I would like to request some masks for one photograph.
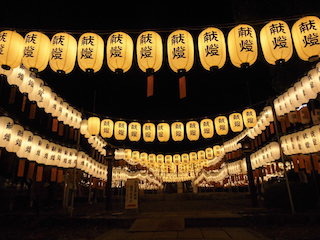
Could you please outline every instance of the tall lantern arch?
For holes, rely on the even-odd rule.
[[[153,31],[145,31],[140,34],[137,39],[136,49],[136,53],[138,65],[141,70],[147,74],[147,96],[153,96],[154,90],[154,72],[158,71],[161,67],[163,59],[163,46],[161,36],[157,33]]]
[[[194,62],[194,47],[192,35],[188,31],[182,30],[176,30],[169,35],[167,41],[167,52],[169,65],[172,70],[180,75],[179,78],[179,95],[180,99],[185,98],[187,94],[185,73],[189,71],[192,67]]]

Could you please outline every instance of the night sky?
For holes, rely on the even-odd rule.
[[[1,7],[0,23],[1,29],[11,28],[16,30],[23,35],[32,30],[38,30],[46,33],[49,37],[58,32],[68,31],[77,39],[83,33],[92,31],[98,33],[105,41],[111,32],[120,31],[126,32],[133,38],[134,44],[141,31],[152,30],[158,31],[164,42],[164,60],[161,69],[155,73],[155,95],[150,98],[146,98],[146,75],[139,69],[134,54],[134,61],[131,69],[120,78],[108,69],[106,61],[101,70],[92,77],[81,71],[77,65],[71,73],[65,76],[58,75],[49,68],[40,73],[40,77],[57,93],[75,107],[86,113],[93,111],[93,92],[96,91],[95,113],[117,119],[121,118],[129,120],[163,120],[172,121],[177,120],[200,119],[207,116],[212,118],[220,114],[229,114],[234,111],[241,111],[246,107],[251,106],[259,110],[265,106],[267,100],[280,93],[287,88],[306,72],[313,65],[299,60],[295,52],[291,60],[280,67],[271,66],[264,60],[259,42],[259,56],[255,64],[246,70],[236,68],[232,65],[228,55],[225,66],[215,72],[208,72],[201,66],[198,56],[196,39],[201,31],[206,27],[212,26],[220,28],[224,33],[226,38],[229,30],[238,23],[246,23],[254,26],[258,37],[261,28],[268,20],[279,19],[286,21],[290,28],[297,17],[314,14],[320,16],[320,4],[318,0],[303,1],[299,0],[285,1],[224,0],[219,5],[216,0],[209,3],[199,1],[194,3],[171,1],[170,5],[158,2],[135,2],[108,1],[104,3],[88,2],[65,6],[61,3],[46,2],[41,5],[29,1],[18,3],[12,1],[4,3]],[[166,58],[166,38],[173,30],[182,29],[187,30],[193,35],[195,48],[195,60],[193,68],[186,74],[187,80],[188,97],[183,100],[179,100],[178,89],[178,77],[169,67]],[[134,148],[142,148],[157,151],[185,151],[220,142],[222,138],[216,137],[210,140],[203,140],[191,144],[185,141],[181,144],[149,144],[124,142],[124,145]],[[250,86],[248,91],[246,83]],[[225,136],[228,140],[231,136]]]

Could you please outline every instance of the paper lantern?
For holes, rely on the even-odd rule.
[[[173,162],[177,167],[181,162],[181,155],[179,154],[174,154],[173,157]]]
[[[170,137],[170,125],[167,123],[159,123],[157,126],[157,137],[160,142],[165,142],[169,141]]]
[[[308,72],[308,76],[310,83],[312,89],[317,93],[319,93],[320,91],[320,71],[318,71],[318,67],[314,68]]]
[[[94,73],[100,70],[102,66],[103,62],[104,54],[104,42],[102,38],[97,34],[93,33],[85,33],[80,36],[78,43],[77,56],[77,61],[80,68],[82,70],[86,72],[94,72]]]
[[[47,67],[50,56],[51,50],[51,45],[50,40],[45,34],[38,32],[29,32],[25,37],[25,41],[24,54],[22,60],[22,64],[28,69],[33,72],[40,72],[42,71]]]
[[[291,58],[293,51],[293,47],[290,29],[286,22],[280,20],[276,20],[268,23],[261,29],[260,36],[261,45],[264,56],[267,62],[274,65],[278,63],[287,62]]]
[[[116,121],[114,125],[114,136],[116,140],[125,140],[127,136],[127,123],[124,121]]]
[[[37,102],[37,106],[38,104],[38,102],[42,101],[43,89],[44,82],[40,79],[38,78],[34,78],[34,85],[31,92],[28,95],[30,101]]]
[[[139,141],[141,137],[141,124],[137,122],[131,122],[130,124],[129,122],[128,129],[128,136],[130,141]]]
[[[199,150],[197,153],[197,157],[200,162],[203,162],[206,158],[206,154],[204,150]]]
[[[19,87],[19,91],[22,93],[29,94],[33,91],[34,85],[34,77],[32,73],[30,71],[26,70],[25,69],[25,73],[21,84]]]
[[[246,109],[242,112],[243,122],[246,128],[250,128],[255,126],[257,122],[257,120],[256,113],[254,109]]]
[[[205,69],[209,71],[213,71],[215,69],[219,69],[223,67],[225,63],[226,59],[226,45],[224,36],[223,32],[219,29],[212,27],[210,27],[205,29],[199,34],[198,39],[198,47],[200,60],[202,65]]]
[[[124,152],[124,160],[129,161],[131,159],[132,155],[132,150],[130,149],[125,149]]]
[[[32,139],[32,145],[31,150],[27,158],[30,161],[38,161],[38,157],[39,159],[41,154],[42,149],[42,145],[44,141],[40,136],[36,135],[34,135]]]
[[[154,78],[153,73],[159,70],[162,64],[163,56],[163,48],[161,36],[157,33],[153,31],[145,31],[138,36],[137,40],[136,51],[138,66],[142,71],[147,73],[147,96],[152,96],[153,92]]]
[[[157,154],[156,157],[156,162],[158,166],[162,166],[164,163],[164,155],[162,154]]]
[[[189,156],[190,163],[194,164],[197,163],[198,157],[197,158],[197,153],[195,152],[191,152],[190,151]]]
[[[182,122],[175,122],[171,124],[171,131],[172,139],[175,141],[182,141],[184,138],[184,126]]]
[[[205,118],[207,119],[202,119],[200,122],[200,128],[202,137],[207,139],[208,138],[212,138],[214,134],[214,125],[212,120]]]
[[[104,119],[101,121],[100,128],[100,133],[103,138],[111,138],[113,136],[114,122],[110,119]]]
[[[295,83],[293,87],[294,87],[294,92],[296,100],[298,105],[297,107],[300,107],[302,104],[307,103],[308,103],[309,99],[307,97],[301,82],[299,81]]]
[[[126,72],[131,68],[133,57],[133,42],[130,36],[127,34],[123,32],[115,32],[109,36],[107,43],[106,52],[107,64],[110,69],[114,72]]]
[[[0,119],[0,147],[6,147],[10,141],[12,133],[11,132],[13,131],[11,131],[14,124],[13,120],[11,118],[3,116],[1,116]]]
[[[11,31],[7,30],[5,31],[1,31],[0,34],[0,64],[1,68],[5,70],[9,70],[18,67],[21,63],[23,55],[24,47],[24,40],[22,36],[18,33],[14,31]]]
[[[88,122],[88,131],[90,135],[98,135],[100,131],[100,118],[96,117],[89,117]]]
[[[209,159],[213,159],[214,155],[213,150],[214,149],[209,147],[205,149],[206,158],[209,160]]]
[[[52,37],[51,42],[51,53],[49,61],[49,64],[52,70],[59,73],[67,74],[71,72],[74,68],[77,54],[77,42],[75,38],[71,35],[67,33],[57,33]]]
[[[215,157],[219,157],[222,156],[222,150],[221,146],[217,145],[216,144],[213,148],[213,153]]]
[[[228,133],[229,128],[228,124],[228,120],[227,117],[223,116],[219,116],[215,118],[214,121],[215,128],[218,135],[227,135]]]
[[[142,152],[141,154],[140,152],[140,161],[142,165],[146,165],[148,158],[148,154],[146,152]]]
[[[143,138],[145,142],[153,142],[155,140],[156,130],[155,124],[151,123],[144,123],[142,128],[143,132]]]
[[[319,127],[320,125],[317,125],[310,128],[310,135],[312,139],[312,143],[314,148],[316,152],[319,152],[320,150],[320,129]]]
[[[239,67],[247,67],[252,65],[256,61],[258,53],[256,34],[254,28],[248,25],[240,24],[235,27],[229,32],[227,42],[228,40],[228,49],[231,61],[234,66]]]
[[[134,163],[138,163],[140,160],[140,152],[138,151],[132,151],[132,154],[131,159]]]
[[[306,16],[296,21],[292,27],[292,36],[295,48],[298,55],[302,60],[307,61],[313,61],[319,59],[320,53],[320,19],[315,16]]]
[[[156,163],[156,155],[154,154],[149,154],[148,157],[148,161],[150,165],[150,167],[154,167]]]
[[[243,129],[243,122],[242,115],[239,113],[233,113],[229,115],[229,121],[230,127],[233,132],[241,132]]]
[[[176,30],[169,35],[167,41],[167,48],[168,62],[170,67],[173,71],[178,73],[182,76],[179,77],[179,94],[180,98],[186,98],[186,83],[185,72],[189,71],[192,67],[194,62],[194,48],[192,36],[190,33],[184,30]]]
[[[11,136],[9,141],[7,145],[6,144],[6,149],[8,152],[12,152],[16,153],[20,148],[22,143],[22,140],[24,129],[23,127],[15,123],[11,129]]]
[[[184,153],[182,154],[181,155],[181,161],[184,166],[189,165],[189,154],[185,153]]]
[[[173,156],[171,155],[165,155],[164,161],[166,165],[171,165],[173,162]]]
[[[199,123],[196,121],[189,121],[188,123],[187,121],[186,128],[187,138],[191,141],[195,141],[199,139],[200,135]]]
[[[10,85],[14,85],[19,87],[22,83],[24,78],[25,72],[25,68],[21,67],[17,67],[13,69],[12,69],[11,73],[7,76],[7,81],[9,84]]]
[[[307,76],[304,76],[300,81],[303,89],[306,96],[309,100],[314,99],[317,97],[317,93],[318,93],[315,89],[312,81],[309,81],[312,79]]]
[[[23,137],[22,135],[21,145],[19,149],[16,153],[16,155],[20,158],[27,158],[31,151],[33,138],[33,133],[29,131],[23,131]]]

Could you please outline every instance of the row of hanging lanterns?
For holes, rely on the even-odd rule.
[[[121,32],[112,33],[107,40],[106,49],[103,40],[97,33],[85,33],[81,35],[78,41],[71,35],[65,32],[57,33],[50,40],[44,33],[32,31],[26,34],[24,39],[20,34],[14,31],[7,30],[0,32],[0,64],[2,71],[7,71],[22,64],[28,69],[34,72],[41,72],[47,67],[48,63],[53,71],[65,73],[70,73],[74,68],[76,60],[82,70],[88,72],[98,72],[102,66],[105,52],[108,67],[115,72],[127,72],[132,66],[134,47],[133,40],[127,33]],[[293,25],[291,30],[286,22],[279,20],[269,22],[260,30],[260,41],[264,57],[268,63],[273,64],[287,61],[291,58],[294,46],[299,57],[304,61],[318,59],[320,54],[320,19],[316,16],[306,16],[296,21]],[[245,24],[240,24],[230,30],[227,37],[227,45],[223,33],[219,28],[210,27],[205,29],[198,35],[198,45],[200,61],[205,70],[212,70],[222,68],[226,62],[227,48],[233,65],[237,67],[247,67],[255,63],[258,55],[258,46],[256,32],[252,26]],[[186,94],[185,73],[191,69],[194,63],[194,43],[192,35],[187,30],[175,30],[167,37],[167,55],[170,68],[179,75],[180,98],[184,98]],[[148,75],[148,96],[153,95],[153,73],[160,69],[163,61],[163,45],[161,37],[156,31],[145,31],[138,36],[136,44],[136,55],[139,68]]]
[[[278,143],[276,142],[271,142],[254,153],[250,155],[251,165],[252,163],[252,169],[255,169],[264,166],[269,163],[278,160],[280,157],[280,147]]]
[[[75,149],[57,144],[39,136],[27,130],[25,130],[23,126],[14,123],[14,120],[6,116],[0,116],[0,147],[5,148],[9,152],[15,153],[18,158],[25,159],[35,162],[42,165],[66,168],[78,168],[93,176],[104,180],[106,176],[106,166],[98,162],[83,152],[79,152]]]
[[[256,126],[256,113],[254,109],[249,108],[240,113],[231,113],[228,118],[225,116],[218,116],[213,119],[205,118],[199,122],[194,120],[185,123],[178,121],[171,124],[163,122],[157,124],[150,122],[142,124],[139,122],[135,121],[128,123],[125,121],[114,121],[110,119],[104,119],[102,120],[98,117],[89,117],[87,121],[82,121],[83,128],[87,128],[90,135],[96,135],[100,134],[103,138],[109,138],[113,137],[117,140],[124,140],[128,138],[129,140],[134,142],[139,141],[142,139],[146,142],[154,142],[156,139],[160,142],[165,142],[169,141],[171,136],[173,141],[182,141],[185,137],[185,131],[188,140],[193,141],[199,140],[200,136],[207,139],[214,137],[214,130],[219,135],[227,135],[229,131],[229,127],[234,132],[241,132],[245,127],[250,128]]]
[[[286,91],[275,99],[274,102],[275,111],[277,116],[282,116],[296,110],[297,108],[313,99],[317,98],[318,94],[320,91],[320,63],[317,63],[315,68],[311,69],[307,74],[307,75],[303,77],[298,81],[291,87]]]

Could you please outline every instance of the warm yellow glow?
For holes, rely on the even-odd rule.
[[[131,122],[130,124],[129,122],[128,129],[128,136],[130,141],[139,141],[141,137],[141,124],[137,122]]]
[[[229,128],[228,124],[228,120],[227,117],[223,116],[219,116],[215,118],[214,121],[215,128],[218,135],[224,135],[228,134]]]
[[[318,59],[320,55],[320,19],[316,16],[306,16],[296,21],[292,27],[292,36],[295,48],[298,55],[302,60],[306,61],[310,61]]]
[[[217,145],[216,144],[213,148],[213,153],[215,157],[220,157],[222,155],[222,151],[221,146]]]
[[[175,122],[171,124],[171,131],[172,139],[175,141],[182,141],[184,138],[184,126],[182,122]]]
[[[130,149],[125,149],[124,152],[124,160],[129,161],[131,160],[132,156],[132,150]]]
[[[114,122],[110,119],[104,119],[101,121],[100,128],[100,133],[103,138],[111,138],[113,135],[114,126]]]
[[[109,36],[107,43],[106,52],[107,64],[110,69],[115,72],[119,70],[126,72],[130,69],[132,65],[133,55],[133,42],[130,36],[127,34],[123,32],[115,32]]]
[[[237,67],[241,67],[246,65],[251,66],[256,60],[258,55],[258,51],[256,34],[254,28],[249,25],[244,24],[240,24],[235,27],[229,32],[227,42],[228,40],[228,50],[232,64]]]
[[[205,149],[206,159],[213,159],[214,155],[213,152],[213,148],[208,147],[208,148]]]
[[[157,137],[160,142],[165,142],[169,141],[170,137],[170,125],[167,123],[159,123],[157,126]]]
[[[100,119],[97,117],[90,117],[88,120],[88,131],[90,135],[98,135],[100,131]]]
[[[215,68],[219,69],[223,67],[225,63],[226,59],[226,45],[224,36],[223,32],[219,29],[212,27],[210,27],[205,29],[199,34],[198,39],[198,47],[200,60],[202,65],[205,69],[209,71],[214,69]]]
[[[131,158],[134,163],[139,163],[140,159],[140,152],[138,151],[132,151],[132,155]]]
[[[188,32],[184,30],[176,30],[169,35],[167,41],[167,52],[169,65],[172,70],[176,72],[180,71],[178,70],[183,70],[188,71],[192,68],[194,61],[194,47],[192,35]]]
[[[51,52],[51,45],[50,40],[45,34],[38,32],[29,32],[25,37],[24,54],[22,60],[22,64],[28,69],[40,72],[44,70],[47,66],[49,61],[49,59]]]
[[[192,164],[197,163],[198,158],[197,153],[198,152],[191,152],[190,151],[189,156],[190,163],[194,163]]]
[[[188,122],[187,122],[186,126],[186,130],[187,136],[190,141],[195,141],[199,139],[200,135],[199,123],[196,121],[190,121]]]
[[[286,22],[280,20],[276,20],[268,23],[261,29],[260,36],[260,40],[263,54],[267,62],[274,65],[280,60],[286,62],[291,58],[293,51],[293,47],[290,29]]]
[[[143,126],[143,138],[145,142],[153,142],[155,139],[156,131],[155,124],[151,123],[144,123]]]
[[[173,163],[178,166],[181,162],[181,155],[179,154],[174,154],[173,157]]]
[[[91,72],[89,71],[95,72],[99,71],[101,68],[103,63],[104,53],[104,42],[102,38],[97,34],[93,33],[85,33],[80,36],[78,43],[77,56],[77,61],[80,68],[82,70],[86,72]]]
[[[151,69],[155,72],[159,70],[162,64],[163,56],[163,48],[161,36],[157,33],[153,31],[145,31],[139,35],[137,39],[136,52],[138,65],[140,69],[144,72],[148,71],[147,70],[147,69]]]
[[[0,61],[0,67],[4,68],[9,67],[13,69],[14,68],[18,67],[21,63],[24,51],[24,40],[22,36],[18,33],[14,31],[7,31],[9,30],[0,32],[0,44],[1,48]]]
[[[243,129],[243,122],[242,115],[239,113],[233,113],[229,115],[229,119],[230,127],[233,132],[241,132]]]
[[[210,119],[202,119],[200,122],[200,124],[201,134],[203,138],[212,138],[214,134],[214,125],[212,120]]]
[[[116,121],[114,125],[114,136],[116,140],[125,140],[127,136],[127,123],[124,121]]]
[[[76,59],[77,51],[77,42],[75,38],[71,35],[67,33],[57,33],[52,37],[51,42],[51,54],[49,60],[49,64],[52,70],[56,72],[61,72],[67,74],[71,72],[74,68]]]
[[[242,112],[243,122],[246,128],[250,128],[255,126],[257,122],[256,111],[253,109],[246,109]]]

